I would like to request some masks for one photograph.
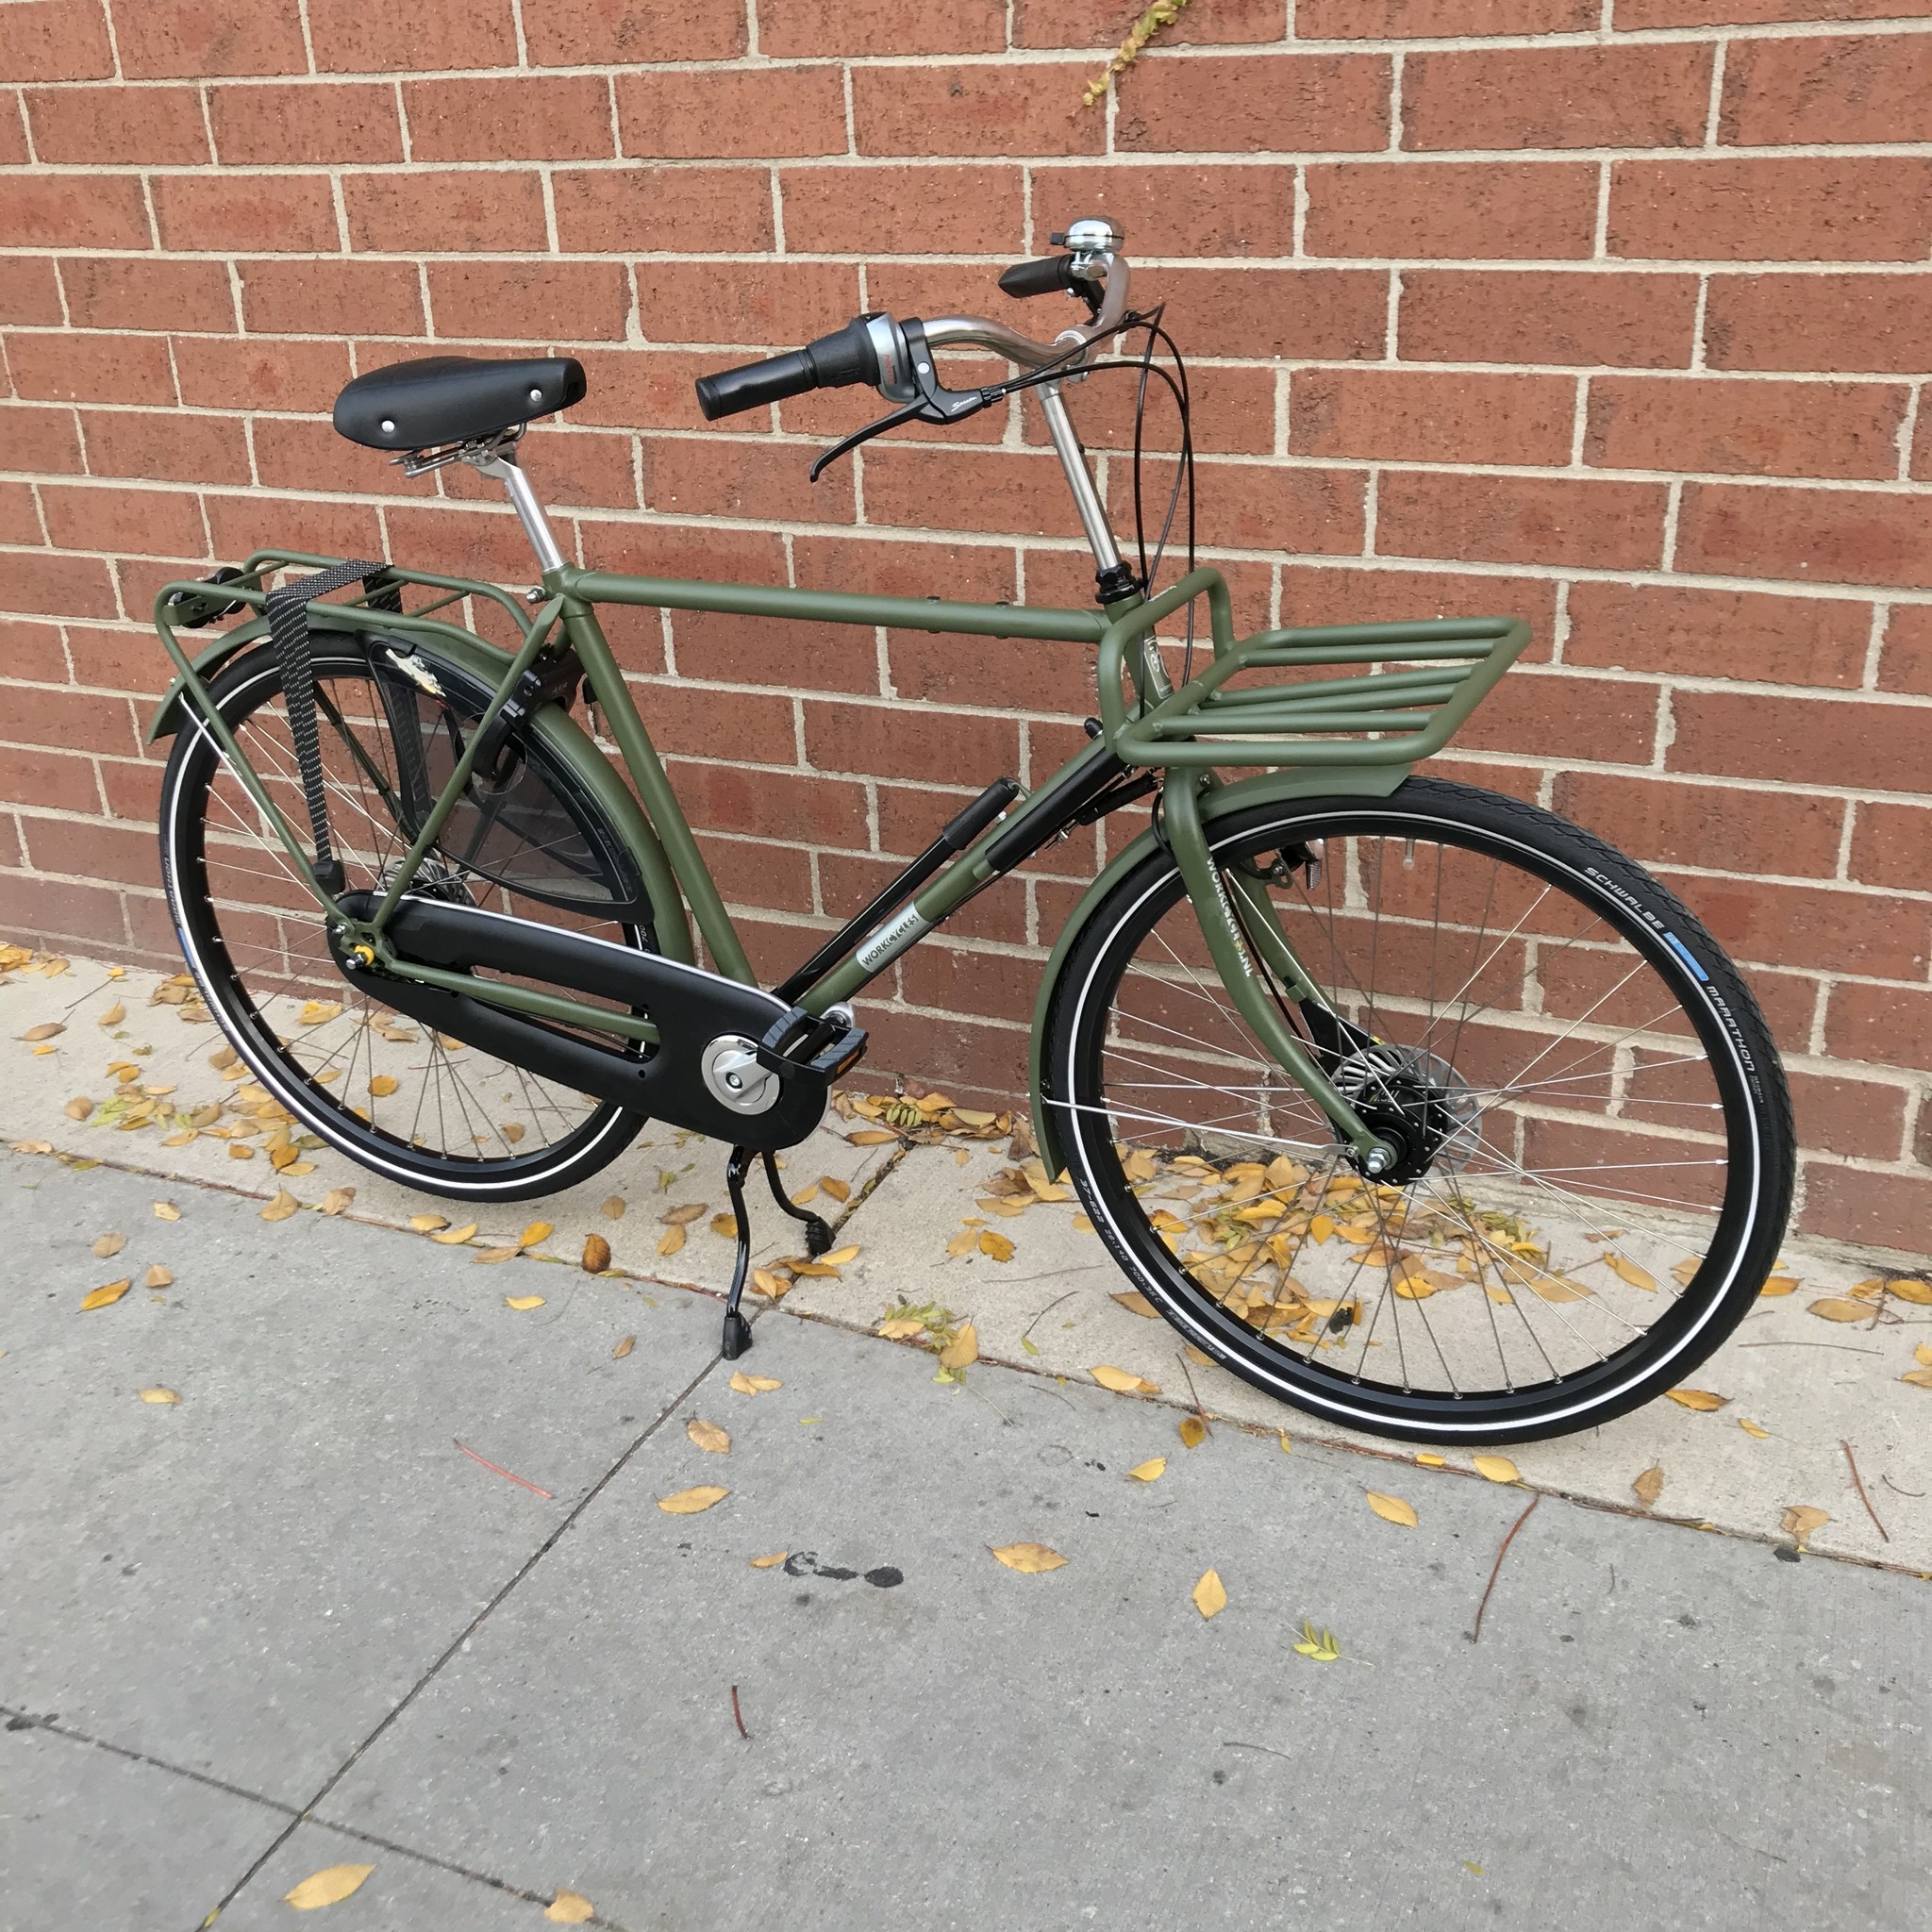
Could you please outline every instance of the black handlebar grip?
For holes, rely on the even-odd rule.
[[[878,358],[863,316],[800,350],[697,378],[695,389],[702,413],[708,421],[823,388],[876,382],[879,378]]]
[[[1060,254],[1013,265],[1002,273],[997,283],[1003,291],[1014,297],[1028,298],[1071,289],[1075,279],[1074,273],[1074,258],[1070,254]]]

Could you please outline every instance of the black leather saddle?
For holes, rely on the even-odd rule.
[[[376,449],[411,450],[476,440],[562,409],[582,399],[588,390],[583,367],[574,358],[486,359],[444,355],[384,366],[354,379],[340,392],[333,409],[334,427],[351,441]]]

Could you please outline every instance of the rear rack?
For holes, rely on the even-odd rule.
[[[1204,567],[1111,623],[1100,640],[1099,690],[1103,732],[1111,750],[1128,765],[1322,767],[1407,764],[1439,752],[1530,641],[1529,626],[1521,620],[1497,617],[1280,629],[1235,640],[1227,588],[1219,572]],[[1134,685],[1140,700],[1130,708],[1123,686],[1129,654],[1162,618],[1205,595],[1208,604],[1213,661],[1165,698],[1149,690],[1135,659]],[[1224,687],[1245,671],[1301,672],[1379,663],[1400,668],[1228,690]]]

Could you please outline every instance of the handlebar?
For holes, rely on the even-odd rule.
[[[1042,343],[992,318],[956,315],[924,322],[924,341],[933,348],[981,347],[1032,371],[1065,362],[1071,375],[1087,350],[1115,333],[1128,308],[1129,267],[1121,248],[1124,238],[1106,221],[1084,219],[1054,238],[1071,252],[1018,264],[1002,273],[999,285],[1009,294],[1027,298],[1064,288],[1085,293],[1098,284],[1103,291],[1090,321]],[[697,378],[696,393],[703,415],[710,420],[820,389],[870,383],[893,402],[909,402],[918,394],[904,328],[888,314],[858,316],[843,327],[795,351]]]

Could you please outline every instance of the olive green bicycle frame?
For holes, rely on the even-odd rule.
[[[570,647],[648,821],[627,813],[634,851],[666,958],[694,960],[686,906],[716,972],[750,985],[757,977],[595,613],[599,604],[679,609],[1098,646],[1101,734],[982,834],[869,934],[862,932],[801,993],[798,1004],[816,1014],[849,999],[965,902],[1070,825],[1063,787],[1079,776],[1151,768],[1166,774],[1159,820],[1224,987],[1254,1034],[1366,1161],[1383,1146],[1311,1057],[1254,956],[1293,1001],[1328,1004],[1284,934],[1262,879],[1217,867],[1205,821],[1220,766],[1252,764],[1333,772],[1330,791],[1386,794],[1420,758],[1439,749],[1528,641],[1526,626],[1496,619],[1277,631],[1234,639],[1226,586],[1217,571],[1196,570],[1150,602],[1136,595],[1098,610],[998,605],[632,576],[564,564],[544,572],[530,614],[498,586],[389,566],[390,580],[443,593],[412,613],[373,609],[365,600],[308,605],[311,634],[372,632],[444,647],[497,686],[378,906],[365,918],[353,917],[317,878],[308,851],[214,706],[206,679],[261,626],[244,624],[191,659],[169,621],[169,596],[210,597],[208,583],[174,582],[157,595],[154,621],[178,675],[149,732],[152,740],[176,728],[184,703],[210,736],[323,911],[341,948],[386,973],[563,1024],[646,1042],[658,1037],[650,1021],[547,991],[445,971],[398,956],[386,940],[388,923],[469,784],[486,732],[546,645]],[[1155,625],[1198,598],[1208,602],[1213,658],[1179,691],[1172,690],[1155,642]],[[430,613],[469,597],[491,599],[515,620],[523,641],[508,654]],[[284,566],[325,569],[341,558],[264,549],[218,595],[263,611],[265,579]],[[1253,689],[1224,689],[1240,671],[1394,661],[1420,668]]]

